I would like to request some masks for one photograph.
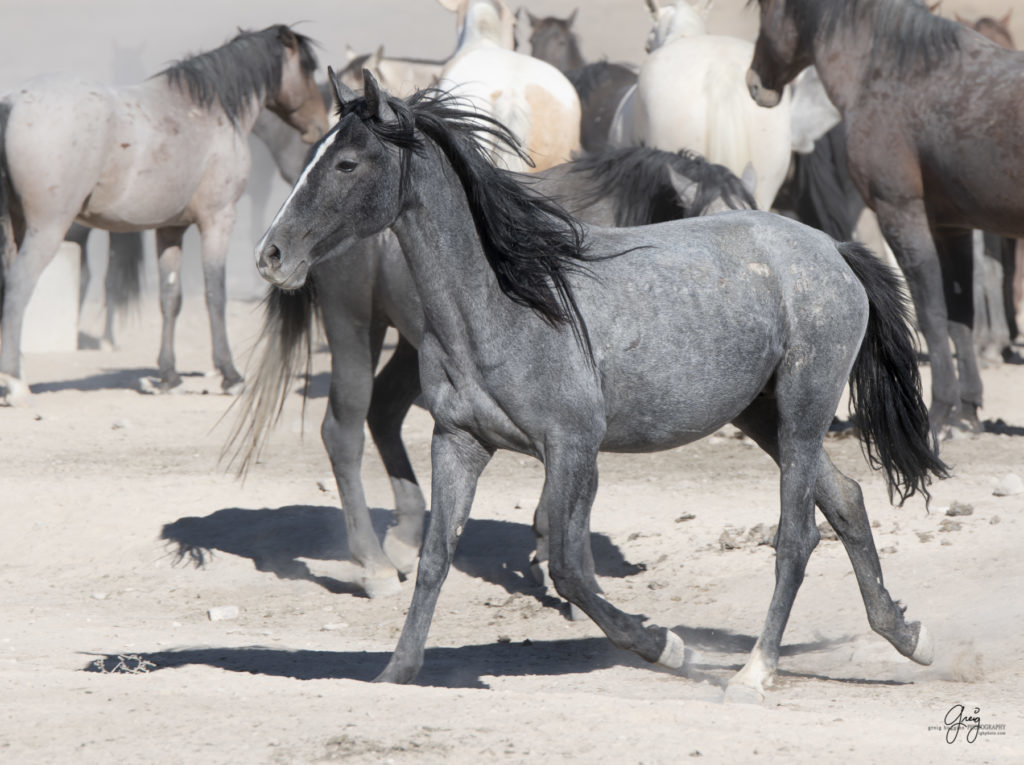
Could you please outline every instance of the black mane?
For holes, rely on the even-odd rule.
[[[282,48],[291,37],[297,41],[302,69],[307,73],[315,72],[317,63],[310,39],[293,31],[285,25],[276,25],[257,32],[242,31],[233,39],[217,49],[181,60],[155,76],[166,76],[171,85],[187,91],[189,96],[198,106],[208,109],[218,102],[233,125],[237,126],[237,121],[254,95],[262,98],[268,94],[274,95],[279,87],[282,73]]]
[[[368,129],[385,142],[422,154],[426,149],[424,135],[441,150],[464,187],[482,248],[503,292],[514,301],[532,309],[551,325],[568,324],[592,362],[593,358],[589,335],[567,278],[569,273],[585,271],[586,247],[582,225],[556,202],[530,189],[511,172],[495,166],[487,152],[494,146],[513,152],[529,161],[517,140],[502,123],[465,106],[445,91],[427,88],[404,100],[380,93],[396,116],[394,121],[381,121],[367,114],[365,97],[346,102],[338,111],[341,118],[353,112],[359,115]]]
[[[637,226],[702,215],[714,199],[720,197],[733,209],[756,209],[755,201],[740,179],[726,167],[708,161],[698,154],[685,150],[674,153],[646,147],[630,147],[606,150],[574,160],[571,165],[572,171],[587,174],[595,186],[579,200],[584,205],[590,205],[601,199],[611,197],[616,201],[616,226]],[[690,208],[682,209],[668,173],[668,166],[697,184],[697,197]]]
[[[797,28],[801,46],[811,46],[815,37],[820,35],[826,40],[832,39],[842,27],[866,20],[873,29],[872,65],[881,67],[888,73],[903,73],[916,66],[925,71],[941,63],[959,49],[963,28],[953,21],[936,16],[920,0],[789,0],[787,6]]]

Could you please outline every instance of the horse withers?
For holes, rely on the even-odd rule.
[[[615,645],[670,668],[682,667],[685,649],[679,635],[621,611],[601,596],[585,564],[590,512],[597,488],[598,451],[658,451],[698,440],[732,421],[771,455],[780,466],[780,517],[775,587],[765,625],[747,664],[729,683],[733,695],[762,695],[778,664],[781,637],[811,552],[819,539],[813,512],[817,504],[847,547],[872,627],[915,662],[932,661],[932,642],[919,622],[909,622],[886,590],[859,486],[836,469],[823,450],[824,437],[848,379],[868,454],[901,499],[926,490],[929,477],[946,473],[933,448],[905,306],[893,274],[862,246],[837,243],[822,233],[768,212],[742,211],[633,228],[584,228],[560,207],[492,164],[480,141],[499,141],[513,151],[517,142],[503,126],[435,92],[422,92],[405,102],[387,96],[367,74],[362,98],[335,81],[341,115],[256,249],[258,269],[268,281],[287,290],[298,289],[328,253],[343,263],[355,254],[349,245],[389,227],[395,231],[423,306],[425,320],[419,360],[424,396],[435,421],[432,448],[432,511],[410,608],[396,651],[378,679],[406,683],[418,674],[436,602],[472,504],[477,480],[498,447],[541,459],[546,479],[540,500],[550,521],[550,572],[557,591],[596,622]]]

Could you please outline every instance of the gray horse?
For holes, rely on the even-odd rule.
[[[115,231],[156,229],[164,331],[158,361],[161,384],[166,389],[180,384],[174,357],[174,325],[181,306],[180,264],[182,236],[191,223],[200,229],[214,360],[226,391],[242,385],[234,365],[225,328],[225,260],[237,201],[244,188],[251,160],[245,138],[263,105],[277,112],[312,142],[326,130],[326,109],[312,76],[316,65],[310,42],[282,24],[257,32],[243,32],[220,48],[183,60],[139,85],[115,88],[83,81],[71,75],[49,75],[32,80],[0,101],[0,250],[3,266],[0,366],[0,390],[12,404],[30,395],[21,377],[20,342],[24,311],[39,277],[73,222]]]
[[[268,301],[261,354],[242,401],[244,415],[226,449],[241,448],[239,469],[243,474],[257,456],[281,408],[291,380],[303,362],[301,350],[308,350],[313,309],[319,309],[332,357],[329,402],[321,433],[332,464],[346,521],[349,549],[362,568],[361,584],[370,597],[392,594],[399,590],[399,575],[410,574],[421,546],[425,504],[401,438],[401,425],[419,390],[417,349],[423,336],[423,309],[397,240],[388,231],[353,246],[361,252],[358,258],[326,259],[311,271],[307,287],[291,295],[272,294]],[[520,179],[538,193],[559,198],[581,221],[604,226],[632,226],[755,206],[751,190],[728,169],[686,152],[673,153],[647,148],[610,149]],[[360,476],[366,422],[392,482],[398,522],[387,532],[382,549],[372,526]],[[545,582],[547,520],[541,514],[536,520],[538,550],[532,569],[537,580]],[[375,380],[374,376],[387,326],[395,326],[400,334],[397,349]]]
[[[810,554],[820,537],[813,519],[816,503],[847,547],[872,626],[904,655],[924,664],[932,661],[932,642],[920,622],[908,622],[885,588],[859,486],[834,468],[822,442],[848,379],[867,456],[884,470],[890,490],[905,500],[947,470],[934,451],[903,299],[892,273],[861,245],[838,243],[820,232],[767,212],[741,211],[633,228],[586,228],[554,203],[490,163],[483,142],[514,149],[517,143],[500,124],[458,107],[445,94],[423,92],[405,101],[386,96],[367,73],[362,98],[335,81],[341,119],[323,140],[255,252],[263,278],[286,290],[300,289],[316,264],[329,255],[345,263],[359,254],[347,247],[390,226],[397,237],[424,308],[419,377],[435,424],[432,445],[432,512],[405,627],[380,681],[409,682],[422,666],[426,638],[439,593],[469,512],[479,475],[499,447],[543,460],[546,478],[540,502],[549,517],[550,570],[557,592],[591,617],[615,645],[672,669],[684,664],[684,645],[677,634],[620,611],[603,598],[586,566],[590,509],[597,489],[597,453],[664,450],[697,440],[732,421],[772,456],[781,468],[781,503],[775,589],[764,628],[745,667],[729,682],[732,691],[760,694],[777,667],[781,637]]]

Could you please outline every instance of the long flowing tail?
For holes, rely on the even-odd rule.
[[[16,245],[10,211],[10,204],[12,191],[7,167],[6,144],[6,128],[11,108],[10,103],[0,102],[0,317],[3,311],[6,272],[15,254]]]
[[[890,501],[896,493],[901,504],[917,491],[929,500],[928,485],[932,478],[948,478],[948,466],[938,457],[938,441],[930,426],[928,411],[921,394],[921,384],[910,320],[909,303],[896,273],[881,261],[866,247],[858,243],[838,243],[838,249],[866,290],[870,306],[869,319],[864,339],[850,376],[850,408],[856,419],[867,458],[870,464],[885,471]]]
[[[316,309],[315,284],[310,278],[300,290],[289,293],[271,286],[264,300],[264,325],[253,357],[257,359],[255,371],[247,373],[247,390],[231,405],[241,407],[237,420],[221,454],[222,461],[230,453],[228,468],[233,470],[242,479],[262,453],[270,432],[280,416],[294,376],[303,365],[307,374],[310,368],[312,327]]]

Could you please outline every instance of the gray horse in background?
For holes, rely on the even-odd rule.
[[[116,231],[156,229],[163,319],[162,341],[158,361],[161,388],[171,389],[182,382],[175,368],[174,327],[181,305],[180,265],[182,236],[191,224],[199,226],[215,367],[221,372],[224,391],[238,390],[243,380],[234,367],[225,326],[225,262],[237,199],[242,194],[251,164],[246,138],[261,107],[270,107],[313,142],[326,130],[326,110],[313,78],[316,64],[310,41],[282,24],[257,32],[243,32],[218,49],[185,59],[137,86],[113,87],[87,82],[70,75],[48,75],[29,81],[0,101],[0,243],[3,277],[0,340],[0,389],[12,404],[29,397],[28,387],[21,378],[21,332],[25,309],[38,279],[73,222]]]
[[[903,654],[923,664],[932,661],[932,643],[921,623],[908,621],[885,587],[859,485],[839,472],[824,451],[823,440],[848,379],[866,453],[901,499],[926,490],[929,478],[947,473],[934,450],[903,296],[893,273],[866,250],[772,213],[740,211],[632,228],[582,226],[558,205],[491,164],[485,143],[515,151],[517,142],[501,124],[459,107],[443,94],[424,92],[404,101],[386,95],[367,74],[362,98],[335,81],[341,119],[327,135],[255,251],[263,278],[287,291],[301,289],[317,266],[333,260],[350,267],[363,253],[352,245],[390,226],[400,244],[424,311],[419,377],[435,426],[432,443],[432,509],[411,603],[397,648],[378,680],[409,683],[421,668],[432,614],[472,504],[477,480],[497,448],[512,450],[542,460],[546,476],[540,502],[549,520],[550,572],[557,591],[593,619],[615,645],[672,669],[682,667],[685,649],[679,635],[619,610],[603,597],[586,565],[590,512],[597,488],[598,451],[645,452],[672,448],[697,440],[733,421],[779,464],[781,504],[775,587],[764,628],[746,665],[728,684],[733,695],[761,694],[777,668],[781,638],[810,555],[818,540],[813,508],[820,507],[849,552],[871,625]]]
[[[331,379],[322,435],[334,471],[345,516],[349,551],[362,570],[361,585],[370,597],[392,594],[399,589],[399,577],[411,572],[421,545],[425,502],[401,438],[401,426],[410,407],[420,393],[417,351],[424,333],[422,304],[396,238],[386,231],[353,245],[362,254],[354,260],[326,259],[315,266],[304,289],[287,295],[271,287],[261,351],[246,393],[240,401],[244,415],[227,448],[241,448],[239,470],[244,473],[258,455],[278,415],[293,378],[308,360],[312,316],[318,310],[331,352]],[[686,152],[672,153],[646,148],[608,150],[519,179],[537,193],[558,198],[583,221],[604,226],[633,226],[754,206],[752,191],[728,169]],[[389,475],[395,499],[397,524],[388,530],[382,548],[371,523],[361,479],[361,465],[366,423]],[[547,521],[541,512],[535,520],[539,546],[532,567],[535,578],[545,582]],[[398,346],[380,373],[375,375],[387,326],[398,328]]]

